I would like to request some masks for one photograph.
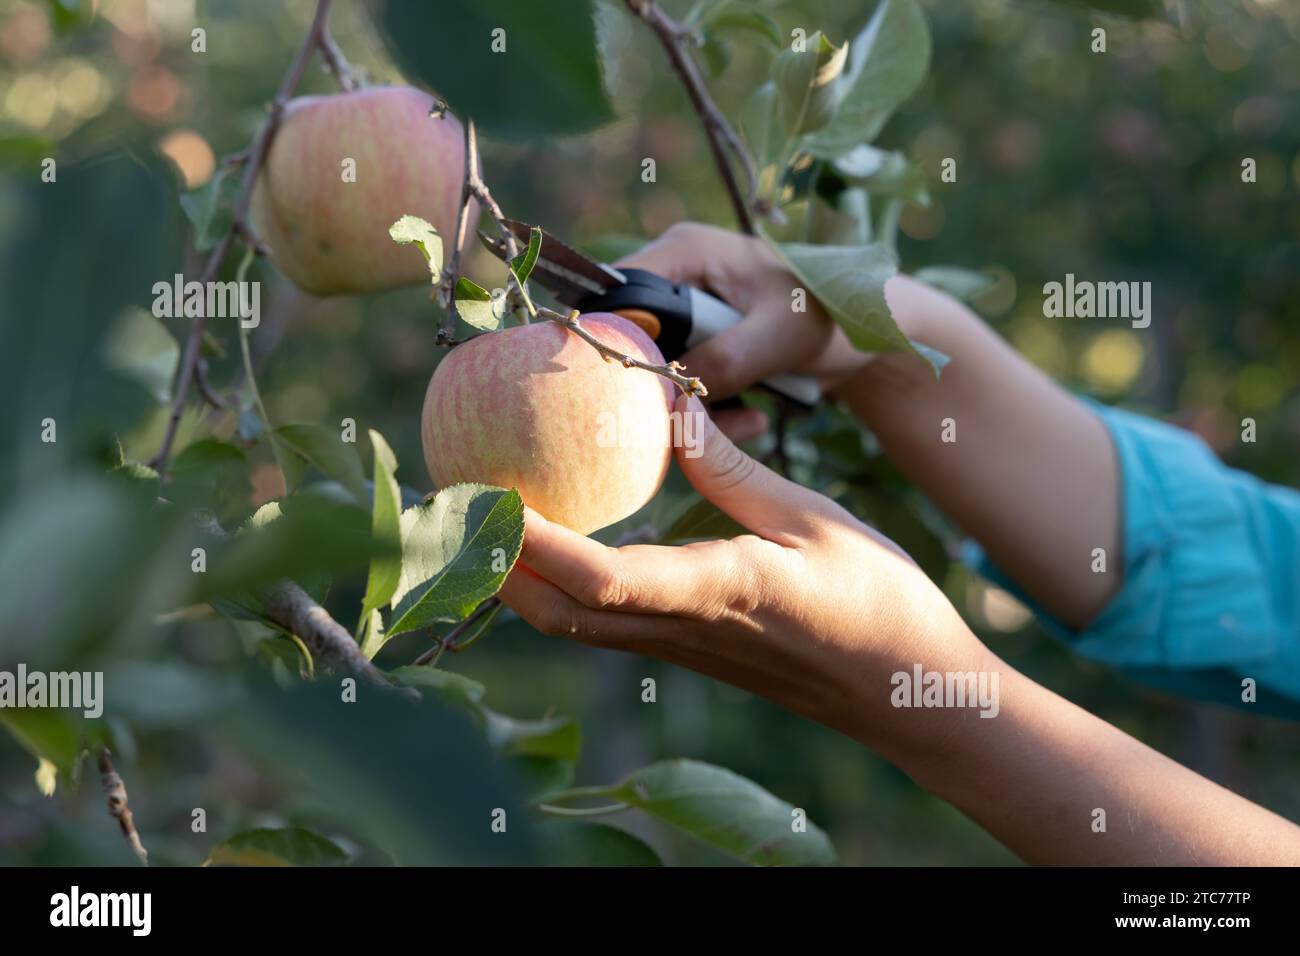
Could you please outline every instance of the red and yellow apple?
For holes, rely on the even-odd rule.
[[[450,114],[432,117],[433,96],[409,87],[378,87],[336,95],[301,97],[289,102],[254,188],[251,206],[254,228],[269,249],[272,262],[302,290],[318,295],[365,293],[431,281],[425,259],[392,242],[388,228],[406,213],[428,220],[448,242],[454,233],[463,183],[464,145],[462,125]]]
[[[518,489],[525,503],[549,519],[586,535],[625,518],[646,504],[661,487],[671,458],[673,386],[663,376],[607,359],[572,332],[549,320],[484,334],[454,348],[437,367],[426,392],[422,424],[423,449],[429,472],[439,488],[466,481]],[[632,322],[610,313],[583,315],[582,325],[604,344],[649,364],[663,364],[664,358],[648,335]]]

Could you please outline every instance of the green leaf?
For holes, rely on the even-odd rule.
[[[596,0],[592,8],[599,68],[604,91],[613,105],[621,114],[636,109],[642,91],[633,73],[626,68],[637,55],[637,43],[641,33],[639,20],[630,15],[622,0]]]
[[[710,34],[748,32],[754,34],[775,49],[780,48],[783,43],[783,36],[779,27],[771,18],[757,10],[746,10],[721,8],[713,15],[705,17],[702,24]]]
[[[400,581],[402,565],[401,554],[401,493],[394,475],[397,465],[395,456],[384,438],[378,431],[371,429],[369,433],[374,455],[373,497],[371,519],[372,536],[377,545],[377,551],[370,561],[367,578],[367,586],[361,613],[372,646],[367,647],[363,641],[363,649],[371,659],[382,645],[382,635],[376,632],[371,618],[372,612],[388,604]]]
[[[581,748],[581,732],[576,721],[568,717],[551,717],[534,720],[516,719],[501,714],[484,705],[485,688],[482,684],[455,673],[428,666],[406,666],[389,671],[390,676],[405,686],[412,686],[468,711],[482,729],[494,752],[506,760],[523,792],[534,798],[571,784]]]
[[[564,135],[585,131],[614,118],[602,88],[590,3],[567,0],[441,0],[437,3],[385,3],[376,18],[404,75],[438,91],[462,117],[472,116],[482,133],[505,139]]]
[[[775,248],[807,290],[845,330],[854,346],[863,351],[911,351],[911,345],[893,320],[884,295],[884,284],[896,271],[894,257],[879,243],[856,246],[833,246],[787,243],[776,243]]]
[[[782,159],[786,152],[788,136],[780,114],[780,99],[775,82],[769,81],[755,90],[742,109],[740,120],[742,131],[761,169],[773,165]]]
[[[373,659],[387,640],[382,613],[377,608],[363,612],[358,628],[358,640],[361,646],[362,653],[368,658]]]
[[[547,865],[570,867],[662,867],[662,862],[653,849],[639,839],[624,831],[608,825],[562,820],[552,820],[539,825],[535,831],[541,853]]]
[[[910,339],[913,349],[932,366],[937,375],[952,360],[947,354],[922,343],[914,339]]]
[[[914,201],[923,205],[929,205],[928,183],[924,171],[900,152],[881,150],[865,144],[861,144],[845,154],[831,161],[831,169],[846,181],[863,188],[872,194]]]
[[[393,669],[387,673],[402,685],[430,691],[436,696],[449,702],[467,707],[476,714],[486,692],[485,685],[459,674],[433,667],[408,665]]]
[[[275,436],[282,444],[300,458],[315,467],[323,474],[340,482],[353,496],[356,503],[366,504],[366,497],[364,471],[355,445],[343,441],[340,431],[320,424],[305,423],[285,425],[275,429]],[[295,487],[301,480],[301,474],[292,482],[287,474],[286,481]]]
[[[169,330],[149,312],[143,309],[132,308],[125,311],[113,324],[104,341],[104,362],[107,367],[140,384],[160,403],[169,402],[172,392],[172,384],[180,352],[179,344]]]
[[[785,127],[795,134],[805,133],[823,127],[834,114],[840,90],[836,82],[843,71],[848,55],[848,44],[836,47],[819,31],[808,37],[801,50],[787,49],[779,55],[773,65],[772,74],[780,94]]]
[[[230,227],[240,188],[240,176],[238,167],[226,165],[220,167],[206,184],[181,195],[179,200],[183,210],[193,227],[193,241],[195,249],[201,252],[214,248]]]
[[[916,0],[882,0],[862,33],[852,40],[852,53],[848,69],[839,82],[839,102],[830,123],[806,138],[805,146],[814,156],[828,157],[840,155],[876,137],[894,111],[915,92],[925,78],[929,63],[931,46],[928,28]]]
[[[899,222],[904,202],[896,198],[888,198],[883,204],[875,229],[878,242],[884,246],[891,258],[897,261],[897,237]]]
[[[871,243],[872,229],[870,214],[870,201],[865,191],[856,187],[841,189],[833,200],[811,196],[806,213],[808,217],[805,234],[810,241],[816,244],[862,246]]]
[[[711,31],[705,35],[701,50],[701,55],[708,69],[710,75],[715,78],[721,76],[731,63],[733,52],[732,43],[724,36]]]
[[[672,524],[662,536],[659,543],[669,545],[701,540],[728,539],[741,535],[750,534],[749,530],[704,498],[700,498],[688,507]]]
[[[712,21],[715,17],[726,11],[737,0],[697,0],[683,17],[681,22],[684,27],[690,29]]]
[[[498,329],[504,316],[506,299],[504,295],[495,295],[468,278],[460,277],[455,287],[455,304],[458,313],[465,322],[473,327],[486,331]]]
[[[826,834],[804,818],[802,832],[796,829],[795,808],[748,780],[728,770],[692,760],[677,759],[660,762],[638,770],[613,787],[593,789],[587,788],[549,796],[547,805],[554,806],[567,797],[585,797],[612,800],[643,811],[744,862],[759,865],[830,865],[836,862],[836,853]]]
[[[431,501],[406,510],[402,516],[403,573],[392,599],[393,619],[389,629],[389,637],[440,622],[461,621],[484,600],[496,593],[519,554],[523,538],[523,503],[517,491],[476,484],[460,484],[444,489]]]
[[[215,439],[203,439],[188,446],[180,452],[172,462],[170,482],[165,493],[169,500],[180,506],[200,507],[211,510],[221,519],[246,514],[248,497],[251,489],[249,464],[245,453],[235,445]]]
[[[488,741],[495,751],[507,759],[524,793],[532,800],[572,784],[581,750],[581,733],[578,723],[571,717],[551,717],[533,720],[511,718],[482,706],[480,716]]]
[[[571,717],[554,717],[535,720],[524,720],[508,717],[483,707],[487,738],[493,749],[505,756],[543,757],[576,762],[581,753],[581,733],[578,723]]]
[[[997,282],[993,277],[985,273],[953,266],[935,266],[921,269],[914,273],[912,277],[963,301],[969,301],[993,286]]]
[[[539,227],[533,226],[530,231],[529,243],[525,251],[514,258],[511,263],[511,268],[521,286],[528,280],[539,256],[542,239],[542,231]]]
[[[415,244],[425,256],[431,274],[435,279],[441,275],[443,264],[443,241],[435,228],[425,220],[411,215],[404,215],[389,228],[390,237],[399,244]]]
[[[52,709],[0,708],[0,723],[18,743],[39,761],[35,779],[43,795],[51,796],[54,791],[57,774],[63,774],[65,783],[74,779],[76,766],[82,751],[81,714]]]
[[[203,866],[338,866],[348,863],[348,854],[334,842],[308,829],[294,827],[277,829],[265,828],[250,830],[237,834],[214,848]]]

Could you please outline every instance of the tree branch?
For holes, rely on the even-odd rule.
[[[365,680],[376,687],[417,698],[419,693],[409,689],[396,687],[362,652],[355,638],[300,586],[291,580],[283,580],[260,590],[256,595],[268,617],[286,631],[299,637],[314,654],[336,667]],[[230,536],[211,513],[198,513],[198,529],[213,537],[225,540]]]
[[[148,866],[148,853],[140,839],[128,801],[128,796],[122,777],[115,771],[111,758],[111,754],[107,747],[101,747],[98,757],[98,767],[101,777],[102,790],[107,799],[108,814],[116,820],[126,841],[142,865]]]
[[[318,41],[318,46],[327,67],[344,92],[353,92],[361,88],[361,83],[356,71],[347,60],[326,26],[322,28]]]
[[[314,654],[377,687],[418,698],[418,692],[407,693],[408,689],[396,687],[362,652],[354,637],[302,588],[292,581],[285,580],[263,590],[258,596],[268,616],[284,629],[298,636]]]
[[[628,9],[650,26],[667,53],[670,63],[681,79],[694,107],[702,122],[714,160],[725,186],[741,231],[749,235],[757,234],[750,204],[757,194],[757,176],[754,162],[742,140],[725,118],[710,95],[697,65],[685,48],[691,33],[668,15],[652,0],[625,0]],[[741,167],[746,180],[746,188],[742,190],[727,151]]]
[[[247,158],[242,161],[243,175],[230,226],[209,255],[199,281],[205,286],[214,280],[237,235],[251,235],[246,221],[254,185],[263,165],[287,103],[301,81],[313,53],[319,49],[332,0],[318,0],[314,15],[303,43],[283,78],[272,103],[266,120],[247,152]],[[162,475],[165,470],[189,393],[195,378],[202,340],[206,331],[208,316],[203,309],[194,321],[179,362],[171,412],[160,448],[149,464]]]

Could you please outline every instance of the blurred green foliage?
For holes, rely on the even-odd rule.
[[[0,668],[21,660],[112,671],[110,716],[93,731],[113,746],[146,844],[158,862],[200,864],[219,842],[249,827],[313,826],[362,862],[474,860],[510,863],[534,858],[528,830],[500,843],[462,816],[485,801],[514,808],[518,799],[472,722],[439,708],[406,729],[378,703],[345,723],[323,687],[300,687],[298,649],[263,626],[187,609],[204,595],[174,570],[194,541],[183,523],[155,506],[148,478],[105,468],[150,457],[162,436],[170,378],[157,370],[185,333],[185,320],[142,321],[153,281],[198,270],[179,196],[211,180],[219,157],[247,144],[309,20],[312,3],[102,1],[93,18],[60,3],[17,0],[0,8],[0,438]],[[1180,420],[1233,462],[1273,481],[1300,485],[1300,5],[1284,0],[1093,4],[1149,16],[1135,20],[1093,12],[1084,3],[928,0],[932,70],[877,141],[923,169],[931,202],[902,209],[900,253],[906,272],[944,263],[985,270],[997,280],[975,305],[1020,351],[1068,387]],[[1012,857],[977,827],[861,747],[746,694],[658,663],[545,639],[505,614],[487,638],[441,665],[489,687],[494,711],[531,717],[571,714],[587,730],[576,779],[609,784],[660,758],[683,756],[727,766],[809,813],[849,864],[1013,863]],[[598,31],[620,33],[622,54],[605,78],[618,119],[605,123],[593,76],[563,53],[573,34],[534,16],[515,39],[531,59],[487,73],[465,50],[509,11],[457,3],[429,42],[444,56],[420,58],[421,34],[410,24],[394,37],[418,76],[482,123],[486,177],[506,211],[611,257],[685,217],[727,224],[731,215],[694,115],[653,36],[604,12]],[[896,478],[846,416],[829,409],[795,424],[786,454],[793,476],[836,497],[907,546],[1000,656],[1061,693],[1183,762],[1292,818],[1300,818],[1297,727],[1189,704],[1143,690],[1052,645],[1010,598],[974,579],[951,559],[943,521]],[[296,291],[259,260],[253,270],[271,292],[251,350],[272,422],[338,422],[346,416],[388,438],[406,505],[428,491],[417,426],[440,317],[421,288],[358,299],[315,300]],[[69,787],[67,754],[80,722],[40,718],[0,740],[0,863],[129,863],[93,784]],[[247,415],[194,409],[181,422],[176,494],[215,505],[230,528],[277,492],[274,456]],[[824,0],[764,2],[752,34],[704,50],[719,103],[733,119],[769,70],[768,30],[821,29],[834,44],[856,34],[874,5]],[[326,605],[348,626],[363,601],[367,557],[300,522],[285,528],[275,554],[249,557],[241,587],[278,573],[334,574]],[[1038,289],[1064,275],[1153,281],[1158,319],[1145,331],[1096,320],[1044,320]],[[402,78],[364,6],[340,3],[330,22],[341,48],[378,83]],[[236,329],[215,325],[205,351],[214,388],[240,390],[242,375]],[[634,826],[670,862],[724,862],[714,851],[642,823]],[[690,501],[677,473],[658,500],[623,526],[670,523]],[[602,842],[643,863],[640,845],[594,831],[566,840],[539,833],[575,861]],[[39,795],[35,760],[20,741],[62,755],[56,795]],[[428,649],[427,637],[406,633],[386,644],[377,662],[395,668]],[[488,287],[503,283],[500,263],[474,248],[466,271]],[[366,517],[324,499],[317,524],[349,526]],[[330,91],[331,77],[312,66],[301,90]],[[39,181],[42,158],[58,160],[58,191]],[[1257,443],[1236,440],[1244,416],[1258,420]],[[640,702],[644,678],[658,681],[658,705]],[[641,182],[641,160],[656,157],[658,182]],[[417,5],[388,0],[400,28]],[[57,421],[58,443],[40,441],[42,419]],[[1107,53],[1089,50],[1095,26],[1107,30]],[[191,831],[193,808],[207,809],[207,833]],[[193,26],[206,28],[206,53],[192,52]],[[957,160],[957,182],[939,180],[944,159]],[[1242,159],[1255,159],[1257,182],[1241,182]]]

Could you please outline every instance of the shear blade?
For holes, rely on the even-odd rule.
[[[626,279],[617,269],[592,260],[543,230],[541,247],[534,273],[542,284],[552,290],[561,301],[571,304],[588,295],[605,293],[610,287],[625,285]],[[529,241],[533,225],[508,219],[504,223],[524,245]]]

